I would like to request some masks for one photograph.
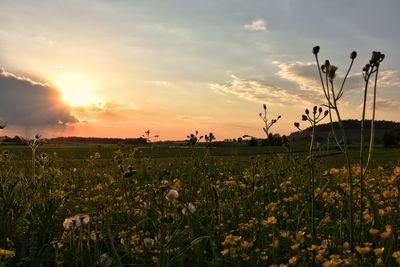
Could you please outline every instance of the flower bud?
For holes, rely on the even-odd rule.
[[[317,106],[314,106],[313,109],[313,113],[315,114],[317,110]]]
[[[357,52],[355,51],[353,51],[350,56],[350,57],[353,61],[357,56]]]
[[[327,116],[329,112],[327,109],[324,113],[324,116]]]
[[[267,108],[265,104],[263,104],[263,105],[264,110],[268,109]]]
[[[309,110],[307,108],[305,111],[306,114],[309,114]]]
[[[314,55],[317,55],[319,53],[320,47],[319,46],[315,46],[314,48],[313,46],[313,51],[312,51]]]
[[[297,128],[299,128],[300,124],[299,122],[294,122],[294,126]]]
[[[322,111],[322,107],[320,107],[318,111],[319,111],[320,114]]]
[[[306,115],[302,115],[302,121],[304,121],[308,120],[308,119]]]

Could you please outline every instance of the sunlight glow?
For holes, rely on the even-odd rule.
[[[88,78],[81,75],[66,75],[64,76],[60,76],[55,82],[57,88],[61,91],[63,100],[69,105],[74,107],[85,106],[98,102],[98,97],[95,96],[94,91],[94,83],[89,80]]]

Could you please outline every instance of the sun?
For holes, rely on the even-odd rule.
[[[63,101],[69,105],[75,107],[83,106],[87,106],[94,103],[98,100],[94,92],[94,84],[86,77],[82,75],[63,75],[58,78],[55,83],[57,87],[61,92]]]

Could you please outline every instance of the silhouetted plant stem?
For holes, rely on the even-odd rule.
[[[316,240],[315,221],[315,183],[314,162],[314,158],[313,151],[315,139],[315,113],[313,117],[314,118],[314,122],[312,126],[311,142],[309,150],[309,158],[311,170],[311,229],[313,242],[314,245]]]
[[[348,219],[349,225],[349,236],[352,249],[354,248],[354,196],[353,181],[352,176],[351,163],[348,151],[347,137],[345,132],[339,110],[337,105],[337,101],[342,97],[344,85],[346,81],[350,71],[353,65],[354,60],[358,54],[354,51],[350,54],[351,62],[345,76],[340,89],[338,95],[336,96],[334,88],[333,81],[337,67],[330,64],[329,60],[326,60],[324,65],[320,66],[318,58],[319,46],[313,47],[313,53],[315,57],[322,87],[325,96],[328,103],[327,106],[329,110],[331,127],[332,133],[337,144],[344,155],[345,155],[348,172],[349,194],[349,199],[348,203],[349,207]],[[340,143],[337,137],[334,132],[333,123],[331,112],[333,109],[335,111],[342,137],[343,143],[343,147]],[[325,73],[325,83],[321,73]]]
[[[373,104],[372,115],[370,133],[370,141],[368,157],[367,162],[365,168],[366,169],[368,168],[370,161],[372,157],[373,152],[374,142],[375,134],[374,136],[375,120],[376,102],[376,97],[377,81],[378,79],[379,65],[376,70],[374,85]]]

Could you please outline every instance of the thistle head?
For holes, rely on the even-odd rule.
[[[350,57],[353,61],[357,56],[357,52],[356,51],[352,51],[350,55]]]
[[[315,55],[317,55],[319,53],[320,49],[320,47],[318,46],[314,46],[316,47],[313,47],[312,53]]]

